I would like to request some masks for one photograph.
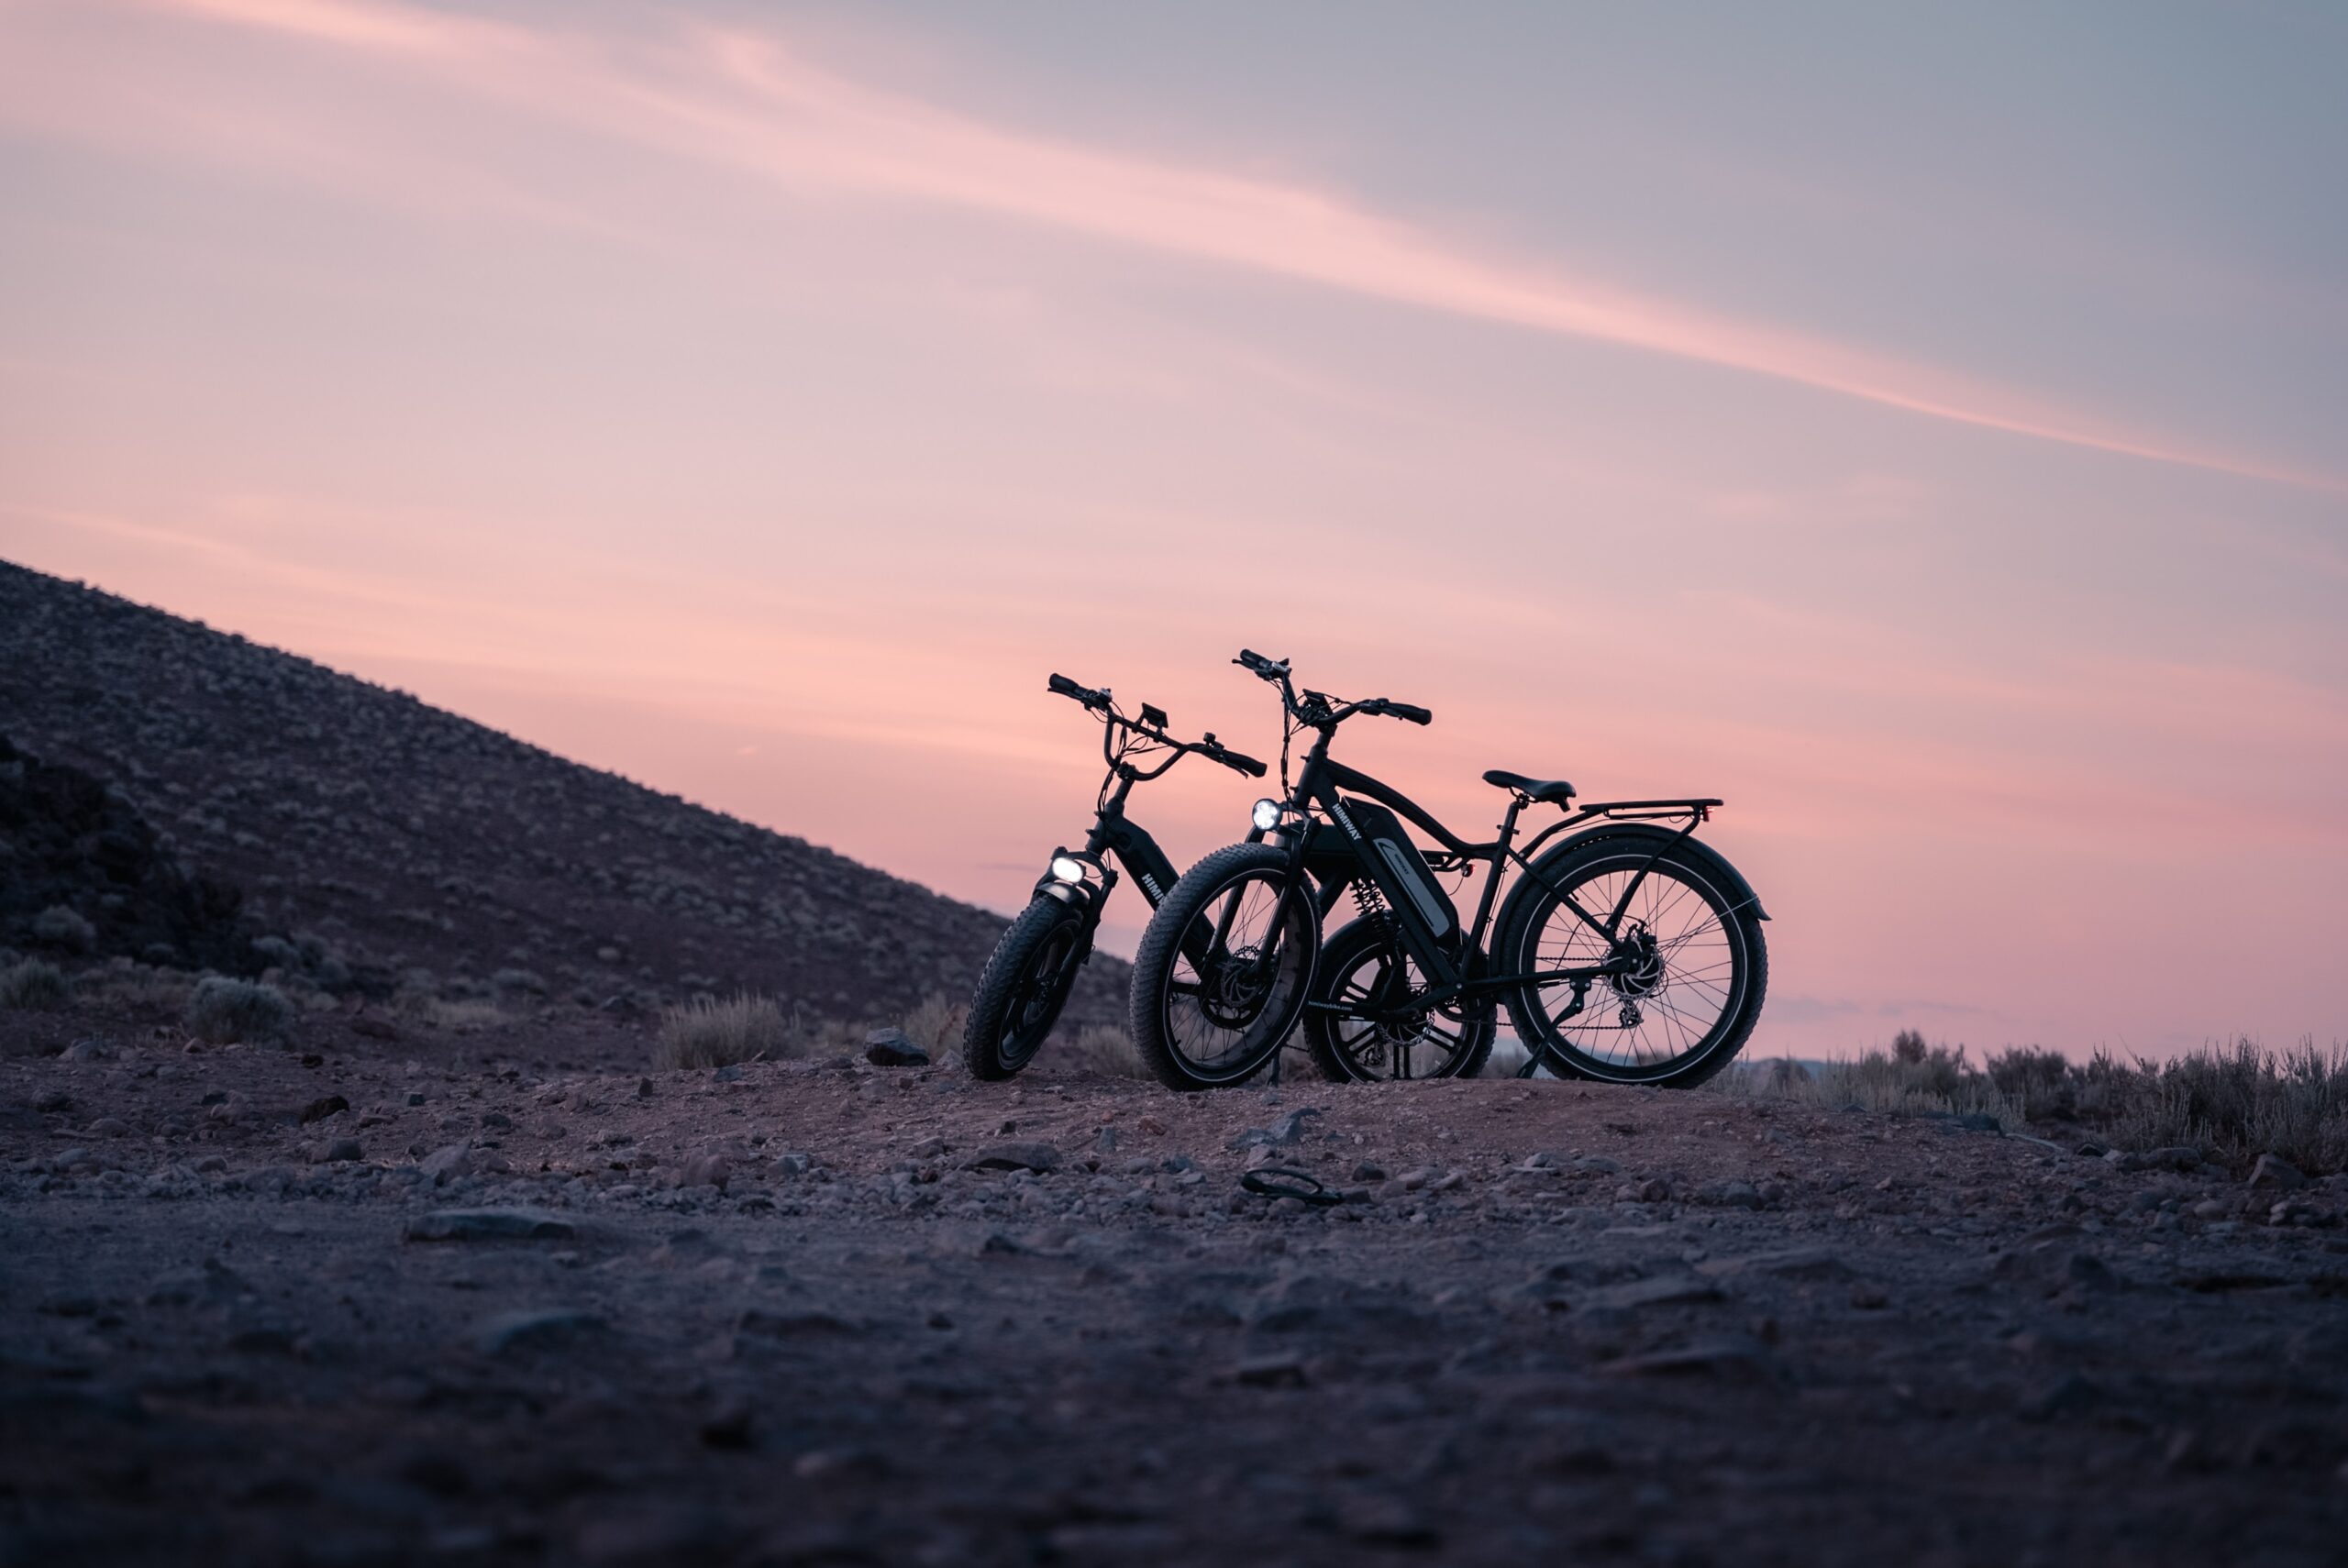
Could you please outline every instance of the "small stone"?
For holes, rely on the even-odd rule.
[[[1667,1202],[1670,1199],[1671,1190],[1667,1183],[1659,1178],[1651,1177],[1636,1185],[1632,1190],[1633,1199],[1640,1203],[1652,1204]]]
[[[698,1435],[704,1446],[725,1450],[747,1450],[753,1446],[758,1407],[745,1392],[734,1391],[721,1397],[700,1424]]]
[[[349,1110],[349,1104],[344,1097],[338,1094],[325,1097],[313,1100],[301,1110],[298,1120],[300,1124],[308,1125]]]
[[[1280,1353],[1253,1357],[1240,1362],[1235,1371],[1235,1380],[1243,1386],[1266,1388],[1303,1388],[1309,1382],[1302,1358],[1295,1353]]]
[[[549,1349],[568,1344],[604,1328],[603,1318],[593,1312],[576,1308],[548,1308],[526,1309],[495,1315],[477,1326],[474,1337],[476,1348],[485,1356],[501,1356],[518,1350]]]
[[[570,1219],[552,1211],[521,1208],[437,1210],[410,1220],[404,1233],[409,1242],[454,1242],[571,1240],[577,1236],[577,1226]]]
[[[1704,1377],[1733,1382],[1760,1382],[1772,1376],[1775,1369],[1764,1347],[1755,1342],[1738,1341],[1701,1342],[1683,1347],[1624,1358],[1608,1364],[1607,1371],[1623,1376]]]
[[[1051,1144],[1039,1143],[999,1143],[983,1149],[963,1163],[962,1168],[972,1170],[1028,1170],[1042,1174],[1055,1170],[1059,1165],[1059,1154]]]
[[[1721,1287],[1708,1281],[1689,1276],[1667,1276],[1630,1282],[1593,1292],[1583,1304],[1592,1309],[1639,1309],[1665,1306],[1688,1305],[1718,1302],[1725,1298]]]
[[[420,1163],[419,1169],[436,1187],[471,1174],[473,1168],[470,1143],[457,1143],[445,1146],[426,1156]]]
[[[916,1160],[929,1160],[938,1158],[947,1152],[948,1144],[943,1137],[933,1136],[921,1140],[907,1151],[908,1157]]]
[[[730,1179],[730,1163],[724,1154],[710,1153],[694,1157],[685,1165],[681,1185],[689,1187],[710,1187],[723,1193]]]
[[[1381,1182],[1388,1178],[1388,1171],[1377,1162],[1365,1160],[1357,1164],[1351,1172],[1351,1180],[1359,1183],[1369,1183]]]
[[[1730,1257],[1708,1259],[1695,1265],[1696,1274],[1722,1279],[1760,1274],[1795,1279],[1830,1279],[1848,1276],[1854,1272],[1839,1254],[1824,1247],[1801,1247]]]
[[[2296,1167],[2274,1154],[2268,1153],[2260,1155],[2254,1165],[2247,1184],[2253,1188],[2270,1187],[2281,1190],[2296,1190],[2307,1185],[2307,1177]]]
[[[353,1137],[345,1137],[333,1140],[325,1144],[320,1152],[319,1162],[327,1164],[355,1162],[363,1158],[363,1148],[360,1141]]]
[[[892,1027],[873,1030],[867,1037],[865,1059],[874,1065],[886,1067],[907,1067],[929,1066],[931,1059],[929,1053],[914,1043],[900,1029]]]
[[[1316,1107],[1300,1107],[1284,1114],[1266,1129],[1250,1129],[1235,1135],[1226,1146],[1234,1150],[1257,1146],[1290,1146],[1301,1142],[1304,1135],[1306,1121],[1323,1114]]]
[[[2073,1373],[2059,1379],[2024,1405],[2021,1413],[2025,1420],[2044,1421],[2081,1413],[2104,1402],[2105,1395],[2100,1386],[2083,1375]]]
[[[782,1341],[856,1336],[862,1331],[858,1325],[834,1314],[819,1311],[780,1311],[753,1308],[745,1310],[737,1320],[737,1332],[765,1340]]]

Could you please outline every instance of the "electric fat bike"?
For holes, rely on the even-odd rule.
[[[1199,742],[1182,742],[1167,734],[1168,714],[1146,702],[1130,718],[1116,707],[1108,690],[1091,690],[1055,673],[1048,679],[1048,690],[1074,700],[1104,722],[1102,754],[1109,769],[1097,799],[1095,823],[1081,848],[1056,847],[1024,911],[1006,930],[980,977],[968,1014],[962,1049],[969,1070],[981,1080],[1007,1079],[1027,1066],[1057,1021],[1092,945],[1102,911],[1119,878],[1111,856],[1131,875],[1154,909],[1178,881],[1175,868],[1149,834],[1124,813],[1132,786],[1161,777],[1186,755],[1198,754],[1254,778],[1265,776],[1268,765],[1223,746],[1211,732]]]
[[[1398,790],[1327,756],[1339,725],[1364,713],[1430,723],[1428,710],[1380,698],[1347,702],[1293,685],[1289,665],[1246,650],[1235,661],[1279,689],[1283,704],[1282,799],[1257,801],[1248,837],[1194,865],[1154,914],[1136,957],[1131,997],[1132,1035],[1146,1062],[1164,1083],[1190,1090],[1239,1082],[1264,1066],[1302,1019],[1311,1055],[1335,1080],[1473,1076],[1490,1057],[1501,1007],[1529,1055],[1521,1071],[1626,1084],[1690,1087],[1722,1069],[1751,1033],[1767,988],[1766,913],[1742,875],[1694,835],[1719,799],[1575,801],[1571,784],[1493,769],[1482,776],[1510,801],[1494,840],[1476,843],[1456,834]],[[1466,924],[1435,873],[1471,875],[1488,869],[1472,921]],[[1519,816],[1534,804],[1568,812],[1517,847]],[[1350,893],[1357,916],[1324,941],[1323,927]],[[1290,787],[1290,750],[1306,731],[1313,736]],[[1406,818],[1438,846],[1423,852],[1401,824]]]

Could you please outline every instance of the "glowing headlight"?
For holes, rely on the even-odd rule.
[[[1252,823],[1257,830],[1268,832],[1279,826],[1283,814],[1283,808],[1280,802],[1270,799],[1259,799],[1253,806],[1251,815]]]
[[[1085,867],[1083,863],[1070,856],[1062,856],[1052,858],[1049,867],[1051,876],[1060,882],[1072,884],[1080,883],[1085,879]]]

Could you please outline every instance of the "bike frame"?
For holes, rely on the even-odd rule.
[[[1250,842],[1279,842],[1289,853],[1291,894],[1313,882],[1315,913],[1324,922],[1349,884],[1365,878],[1382,893],[1399,934],[1432,984],[1416,1004],[1434,1008],[1456,1001],[1481,1002],[1500,992],[1523,985],[1571,985],[1576,996],[1567,1016],[1578,1012],[1591,983],[1634,970],[1641,959],[1622,941],[1621,925],[1632,898],[1654,865],[1683,843],[1722,801],[1715,798],[1587,802],[1537,834],[1520,850],[1514,842],[1528,796],[1513,793],[1494,840],[1477,844],[1456,834],[1397,789],[1326,756],[1337,724],[1315,724],[1316,737],[1282,806],[1282,827],[1251,832]],[[1345,790],[1382,803],[1437,840],[1441,858],[1462,869],[1480,863],[1491,867],[1461,945],[1454,952],[1377,858],[1340,798]],[[1595,966],[1494,975],[1481,972],[1505,869],[1512,861],[1607,942],[1610,958]],[[1657,835],[1655,847],[1611,910],[1597,914],[1545,878],[1530,856],[1558,834],[1593,821],[1678,821],[1687,822],[1677,834]],[[1334,823],[1342,838],[1326,831]]]

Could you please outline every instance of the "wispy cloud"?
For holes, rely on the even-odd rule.
[[[682,27],[658,39],[521,27],[375,0],[151,0],[141,8],[338,50],[496,98],[593,132],[737,171],[786,188],[937,204],[1032,223],[1126,246],[1554,336],[1624,347],[1780,381],[1938,420],[2093,450],[2333,492],[2348,492],[2348,480],[2291,469],[2054,405],[2027,392],[1831,339],[1568,274],[1536,262],[1486,255],[1431,229],[1306,186],[1174,164],[1012,129],[825,71],[773,36]]]

